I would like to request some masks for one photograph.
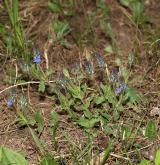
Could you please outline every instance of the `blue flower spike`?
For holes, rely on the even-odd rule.
[[[11,97],[8,99],[7,104],[7,105],[10,109],[14,104],[16,100],[16,92],[17,91],[13,90],[11,92]]]
[[[117,88],[115,92],[116,96],[117,95],[123,92],[123,87],[121,86]]]
[[[127,89],[128,89],[128,85],[125,83],[123,84],[122,84],[116,89],[115,94],[117,95],[121,93]]]
[[[9,99],[7,102],[7,106],[10,108],[14,105],[15,99],[11,99],[13,98]]]
[[[39,50],[35,49],[34,52],[33,62],[37,64],[40,64],[42,60],[41,57]]]
[[[85,60],[84,63],[85,70],[89,73],[88,74],[92,75],[93,73],[94,75],[94,71],[93,66],[91,62],[87,60]]]
[[[106,68],[106,64],[101,54],[97,53],[96,52],[95,57],[96,59],[99,67],[102,68]]]

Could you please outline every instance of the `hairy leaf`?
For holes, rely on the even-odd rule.
[[[148,137],[149,140],[154,140],[155,139],[157,135],[157,131],[156,124],[154,121],[150,120],[147,125],[145,133],[145,136]]]
[[[21,165],[29,165],[29,164],[24,157],[25,156],[23,156],[20,154],[7,148],[1,147],[0,148],[0,164],[3,165],[10,165],[8,164],[12,165],[10,164]]]

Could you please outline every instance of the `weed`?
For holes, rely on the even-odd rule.
[[[120,0],[120,3],[125,6],[131,8],[132,12],[132,18],[135,23],[138,27],[142,27],[145,23],[150,22],[150,17],[146,16],[144,13],[144,5],[143,1],[139,0]]]

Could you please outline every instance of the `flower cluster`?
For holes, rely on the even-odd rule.
[[[37,64],[40,64],[42,60],[41,57],[39,50],[35,49],[34,52],[33,62]]]
[[[97,53],[96,52],[95,57],[98,63],[98,66],[101,68],[106,68],[106,64],[101,54]]]
[[[87,73],[91,75],[94,74],[94,71],[92,63],[88,60],[85,60],[84,62],[84,66]]]
[[[125,83],[123,83],[116,89],[115,94],[117,95],[121,93],[127,89],[128,89],[128,85]]]
[[[7,105],[10,109],[14,104],[16,100],[16,92],[13,90],[11,93],[11,97],[9,99],[8,98]]]

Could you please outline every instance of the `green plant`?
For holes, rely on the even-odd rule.
[[[23,31],[23,28],[20,20],[19,13],[19,2],[20,1],[16,0],[12,3],[11,3],[7,0],[5,0],[4,3],[5,8],[9,16],[9,18],[11,26],[12,33],[11,34],[12,37],[7,36],[7,33],[3,38],[5,41],[7,45],[6,46],[8,50],[9,48],[10,55],[20,58],[24,58],[25,62],[29,63],[31,59],[31,55],[27,47]],[[14,50],[13,48],[14,46]]]
[[[109,143],[108,147],[105,149],[104,155],[102,161],[101,160],[100,165],[105,165],[107,159],[108,159],[110,152],[112,148],[112,143]]]
[[[56,35],[56,41],[60,42],[62,45],[67,45],[67,41],[64,37],[71,31],[71,29],[68,22],[66,21],[62,21],[56,20],[55,22],[54,20],[53,27],[54,31]]]
[[[145,132],[145,136],[150,140],[155,140],[157,136],[157,132],[156,123],[152,120],[150,120],[147,124],[147,126]]]
[[[16,165],[29,165],[25,158],[25,157],[18,153],[9,149],[4,147],[0,147],[0,164],[3,165],[15,164]]]
[[[4,147],[0,147],[0,164],[5,165],[13,164],[18,165],[29,165],[28,161],[26,160],[24,156],[14,151]],[[48,155],[44,156],[40,162],[40,165],[59,165],[59,163],[57,163],[51,155]]]
[[[142,25],[146,23],[146,22],[150,22],[150,17],[146,16],[144,13],[144,6],[143,1],[139,0],[120,0],[120,3],[123,5],[127,7],[130,7],[132,11],[132,18],[134,22],[135,22],[138,27],[144,26]]]
[[[19,48],[24,49],[24,38],[22,30],[22,28],[21,24],[19,20],[18,2],[18,0],[15,0],[14,3],[10,4],[8,0],[5,0],[4,2],[6,9],[8,13],[12,28],[14,32],[14,37],[15,41]]]
[[[56,133],[58,127],[59,117],[57,113],[53,111],[51,113],[51,120],[50,124],[51,122],[50,130],[49,130],[51,135],[52,141],[54,147],[57,148]]]
[[[96,77],[96,72],[92,71],[93,69],[89,60],[88,62],[84,62],[85,67],[86,71],[89,75],[84,74],[84,72],[79,73],[79,76],[76,77],[72,76],[71,72],[64,70],[64,72],[59,79],[55,91],[60,104],[59,106],[63,112],[63,110],[67,111],[71,119],[73,119],[79,125],[83,127],[87,130],[94,128],[96,126],[100,126],[100,124],[100,123],[104,123],[101,125],[103,128],[107,124],[114,121],[118,121],[120,115],[124,110],[123,104],[127,102],[131,104],[136,105],[141,99],[140,95],[133,89],[128,86],[124,81],[128,81],[128,74],[125,74],[126,70],[121,66],[120,69],[122,69],[121,74],[126,77],[123,79],[119,79],[120,77],[115,72],[112,76],[116,78],[116,82],[110,79],[104,78],[103,82],[97,82]],[[104,68],[108,65],[102,63],[102,59],[98,59],[98,64],[105,67],[100,69],[105,75],[108,70]],[[85,79],[89,79],[89,83],[86,83]],[[96,56],[96,58],[103,58],[100,56]],[[64,90],[62,94],[62,89]],[[80,79],[77,77],[81,77]]]
[[[41,160],[40,165],[58,165],[60,164],[56,162],[51,155],[47,155]]]

